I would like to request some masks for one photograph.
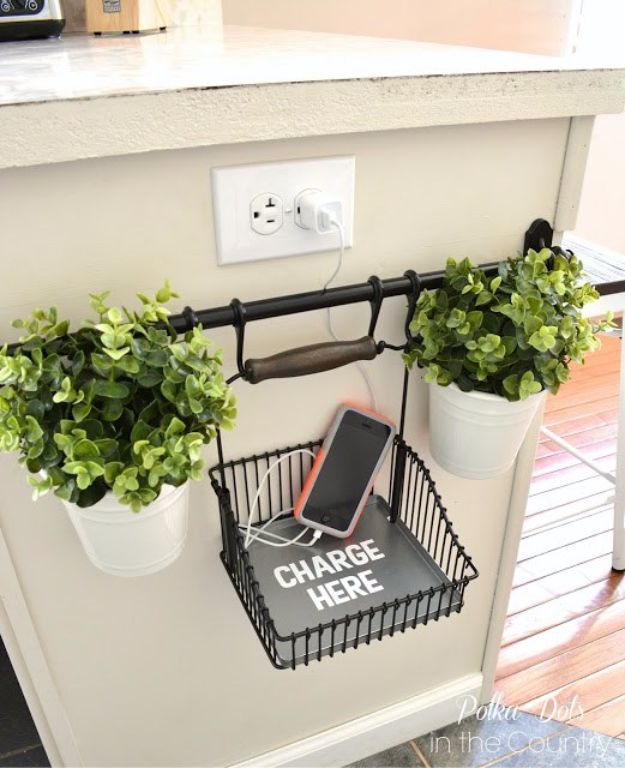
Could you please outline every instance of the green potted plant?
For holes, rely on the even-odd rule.
[[[90,560],[103,571],[121,575],[140,575],[157,571],[174,561],[182,551],[187,529],[189,479],[200,480],[203,465],[200,449],[215,436],[217,427],[229,427],[235,415],[234,398],[221,373],[220,353],[209,351],[210,343],[196,327],[180,340],[167,321],[169,310],[164,306],[174,294],[167,283],[151,298],[138,293],[141,304],[138,312],[106,305],[107,294],[91,295],[90,304],[97,316],[70,334],[68,321],[59,321],[56,309],[37,310],[26,320],[13,323],[24,331],[16,350],[0,349],[0,451],[18,453],[36,497],[51,491],[62,500]]]
[[[416,340],[403,357],[409,368],[416,363],[424,369],[424,380],[430,384],[430,446],[433,457],[440,466],[454,474],[470,478],[488,478],[503,472],[513,464],[531,421],[547,391],[555,394],[569,376],[570,361],[583,362],[584,354],[599,347],[596,333],[610,326],[610,317],[595,325],[581,314],[584,306],[598,298],[597,292],[584,280],[580,261],[574,256],[555,255],[547,248],[511,258],[499,264],[497,276],[489,279],[466,258],[458,263],[452,259],[448,260],[442,287],[436,290],[425,291],[419,296],[410,328]]]

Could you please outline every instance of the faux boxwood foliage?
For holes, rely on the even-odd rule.
[[[58,319],[56,309],[37,310],[26,320],[13,323],[25,331],[14,354],[0,349],[0,451],[19,453],[21,462],[27,469],[35,498],[51,490],[62,499],[86,508],[96,503],[110,490],[118,500],[136,512],[157,498],[164,483],[179,487],[189,479],[200,479],[203,465],[199,449],[216,435],[216,427],[229,428],[236,413],[233,394],[222,377],[220,353],[209,350],[210,344],[197,327],[181,340],[167,323],[169,311],[164,305],[174,295],[167,283],[153,298],[138,294],[142,306],[137,312],[106,305],[108,293],[90,296],[90,304],[98,320],[86,322],[69,336],[69,323]]]
[[[409,368],[416,362],[425,369],[424,380],[446,386],[453,382],[463,391],[477,390],[502,396],[511,401],[521,400],[544,389],[556,393],[569,376],[570,361],[583,362],[585,352],[597,349],[600,343],[595,334],[611,325],[609,316],[597,325],[582,317],[581,310],[588,303],[598,298],[598,294],[582,277],[582,265],[576,256],[555,255],[547,247],[539,252],[531,250],[525,255],[511,258],[499,264],[498,275],[490,279],[467,259],[460,261],[448,260],[442,288],[423,292],[418,299],[410,329],[417,338],[403,357]]]

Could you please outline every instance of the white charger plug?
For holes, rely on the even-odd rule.
[[[331,197],[318,190],[311,189],[300,193],[295,200],[295,220],[298,226],[312,230],[319,234],[331,232],[342,225],[343,217],[343,207],[341,201]]]

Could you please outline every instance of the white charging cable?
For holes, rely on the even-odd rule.
[[[330,225],[335,228],[339,236],[339,245],[338,258],[333,272],[323,285],[323,291],[327,290],[337,277],[341,269],[343,264],[345,245],[345,238],[343,224],[334,218],[330,218]],[[331,336],[335,337],[334,331],[331,328],[331,317],[330,308],[327,309]]]
[[[246,550],[254,541],[258,541],[269,546],[282,547],[293,545],[304,547],[311,547],[322,537],[322,531],[314,531],[312,539],[306,543],[299,540],[310,530],[305,527],[298,535],[291,539],[286,538],[277,534],[267,531],[266,528],[287,513],[292,512],[293,507],[282,510],[270,518],[258,528],[253,528],[252,524],[258,507],[260,496],[265,484],[271,473],[281,462],[294,455],[303,454],[308,454],[314,459],[315,455],[310,449],[296,449],[285,454],[271,464],[267,469],[261,479],[251,505],[247,525],[240,524],[239,528],[246,531],[245,542]],[[270,537],[272,541],[264,537]]]
[[[316,190],[312,190],[299,196],[297,203],[299,225],[305,228],[313,230],[321,234],[335,229],[339,237],[339,245],[337,262],[334,270],[323,286],[323,291],[327,290],[337,277],[343,265],[345,245],[345,235],[342,223],[342,206],[340,202],[327,196]],[[362,363],[357,362],[356,366],[367,388],[371,408],[377,412],[377,401],[371,381]],[[326,311],[326,324],[329,335],[336,341],[340,341],[333,328],[331,308],[329,306]]]

